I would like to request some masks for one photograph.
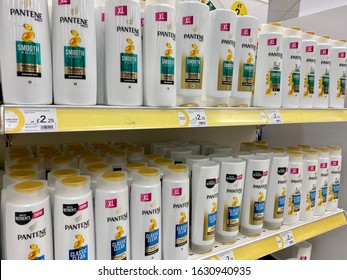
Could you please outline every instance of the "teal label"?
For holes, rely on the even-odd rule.
[[[41,49],[39,43],[30,42],[16,41],[16,52],[17,72],[17,76],[28,77],[34,77],[41,78]]]
[[[64,65],[65,79],[86,79],[86,49],[82,47],[78,47],[64,46]]]
[[[126,245],[127,241],[126,236],[125,236],[118,239],[114,240],[111,241],[111,259],[114,260],[125,260],[127,259],[126,252],[127,249]]]
[[[275,70],[271,70],[270,72],[270,76],[271,86],[272,92],[280,92],[281,76],[281,71]]]
[[[247,81],[242,83],[243,86],[251,86],[253,85],[252,81],[253,81],[254,69],[254,65],[252,64],[245,64],[247,63],[243,64],[243,68],[242,77],[245,79],[251,79],[253,80],[247,82]]]
[[[201,82],[201,59],[198,57],[186,57],[186,76],[185,80],[186,82],[199,83]]]
[[[160,83],[163,84],[174,85],[174,79],[175,61],[173,57],[171,57],[161,56],[160,60],[162,61],[160,62],[161,68],[161,74]]]
[[[207,4],[209,7],[210,11],[217,9],[216,8],[212,2],[210,1],[209,0]]]
[[[329,87],[330,79],[329,75],[324,75],[322,78],[323,89],[324,95],[329,95]]]
[[[69,250],[69,260],[88,260],[88,245],[86,245],[82,247],[81,248]]]
[[[221,91],[226,91],[231,90],[233,74],[233,62],[231,61],[220,61],[219,71],[218,76],[218,85],[217,89]]]
[[[309,74],[307,75],[308,83],[308,90],[310,94],[314,94],[314,89],[315,79],[315,75],[311,74]]]
[[[340,95],[343,96],[345,95],[346,85],[345,87],[346,77],[344,76],[343,75],[340,79]]]
[[[293,72],[292,77],[293,85],[293,89],[295,93],[299,93],[300,87],[300,72]]]
[[[120,79],[122,83],[137,83],[138,81],[138,58],[137,54],[120,53],[120,67],[121,75],[120,73],[121,79]]]

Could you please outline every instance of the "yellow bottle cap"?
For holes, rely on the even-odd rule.
[[[126,155],[125,151],[121,150],[115,150],[108,153],[112,156],[118,157],[122,157]]]
[[[172,159],[166,158],[162,158],[154,160],[154,164],[155,163],[161,166],[166,166],[170,165],[174,163]]]
[[[20,171],[15,171],[10,173],[9,176],[10,177],[14,179],[22,179],[22,180],[26,179],[31,180],[29,179],[34,179],[36,175],[36,172],[31,170],[22,170]]]
[[[296,145],[299,147],[303,149],[309,149],[312,147],[308,145]]]
[[[301,150],[302,149],[296,146],[290,146],[286,148],[288,149],[286,150],[292,151],[296,151],[300,152]]]
[[[62,178],[66,177],[77,176],[78,174],[77,175],[77,170],[71,169],[59,169],[61,170],[57,170],[53,171],[53,175],[58,178]]]
[[[53,162],[57,164],[66,164],[72,161],[73,161],[73,157],[65,156],[59,156],[54,158],[53,157]]]
[[[104,161],[105,160],[97,156],[93,157],[95,156],[91,157],[88,157],[83,160],[84,164],[87,165],[98,163],[103,163]]]
[[[128,151],[131,152],[135,152],[133,153],[137,152],[141,152],[145,150],[144,149],[143,147],[135,147],[131,146],[133,147],[128,147]]]
[[[150,160],[158,159],[164,157],[160,154],[148,154],[144,156],[146,157],[146,158]]]
[[[328,39],[331,39],[331,36],[325,35],[324,35],[320,36],[320,37]]]
[[[313,149],[326,153],[330,151],[329,150],[328,148],[321,147],[317,147]]]
[[[159,174],[158,170],[154,168],[142,168],[138,170],[138,173],[144,176],[151,177],[158,176]]]
[[[27,170],[33,170],[34,167],[30,164],[26,164],[22,163],[24,164],[16,164],[9,166],[9,170],[12,171]]]
[[[143,162],[132,162],[134,163],[130,163],[126,164],[126,168],[133,170],[137,170],[143,168],[147,166],[147,164]]]
[[[180,164],[172,164],[168,166],[168,170],[169,169],[176,172],[186,172],[188,168],[187,167],[186,165]]]
[[[303,32],[308,34],[311,35],[316,35],[316,33],[311,31],[306,31],[308,32]]]
[[[114,172],[107,172],[102,175],[102,178],[106,180],[113,181],[120,181],[124,179],[125,177],[125,172],[122,172],[116,171]]]
[[[39,164],[40,160],[39,158],[35,158],[31,157],[32,158],[23,158],[18,160],[18,163],[20,164],[24,163],[22,164]]]
[[[71,187],[78,187],[83,185],[87,182],[87,178],[83,176],[73,176],[69,177],[63,178],[61,182],[66,186]]]
[[[302,157],[303,153],[302,155],[302,152],[294,151],[287,151],[287,155],[288,154],[292,156],[298,157]]]
[[[43,188],[44,184],[42,181],[27,181],[29,182],[24,182],[16,184],[14,187],[16,191],[20,192],[29,193],[36,192]]]
[[[310,149],[305,149],[302,151],[311,155],[318,155],[318,152],[316,150]]]
[[[281,26],[283,25],[279,22],[271,22],[268,24],[272,25],[277,26]]]
[[[284,148],[272,147],[274,148],[270,148],[270,150],[281,153],[284,153],[285,151],[285,149]]]
[[[341,151],[341,147],[335,146],[328,146],[326,147],[330,150],[337,151]]]
[[[87,167],[86,167],[88,171],[93,172],[98,172],[106,170],[108,167],[108,165],[104,164],[90,164],[92,165],[87,165]]]

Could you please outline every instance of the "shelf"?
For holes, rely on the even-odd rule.
[[[21,133],[85,131],[120,130],[196,127],[205,127],[238,126],[257,125],[303,123],[336,122],[347,122],[347,109],[276,109],[254,108],[184,108],[180,107],[170,108],[136,107],[129,108],[119,107],[95,106],[83,107],[53,106],[26,106],[4,105],[1,108],[1,134],[10,134]],[[40,115],[46,116],[46,120],[38,124],[37,120]],[[54,123],[47,123],[48,118]]]
[[[334,212],[327,212],[324,216],[318,217],[316,216],[313,220],[305,222],[301,222],[297,225],[293,226],[284,226],[279,230],[274,231],[268,230],[264,230],[260,236],[256,237],[249,237],[239,234],[237,241],[233,244],[228,245],[215,242],[213,250],[211,252],[204,254],[191,254],[189,259],[211,259],[209,260],[218,259],[232,259],[232,255],[237,260],[247,260],[256,259],[288,247],[283,241],[283,236],[289,234],[294,237],[295,243],[299,243],[337,228],[347,225],[347,213],[340,209]]]

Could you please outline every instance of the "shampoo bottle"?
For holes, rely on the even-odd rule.
[[[315,215],[319,216],[324,215],[326,208],[327,194],[328,188],[329,168],[330,162],[329,153],[329,149],[325,148],[315,148],[316,151],[317,149],[318,155],[317,177],[316,200],[316,205],[314,211],[314,215]]]
[[[337,210],[339,195],[339,194],[341,175],[342,152],[342,151],[340,147],[334,146],[328,146],[329,151],[330,163],[329,177],[328,186],[328,194],[327,201],[326,210],[330,211],[334,211]]]

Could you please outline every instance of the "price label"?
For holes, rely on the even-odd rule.
[[[283,249],[293,245],[296,243],[292,232],[293,231],[289,230],[284,232],[276,236],[276,241],[279,248],[279,249]]]
[[[210,257],[206,260],[235,260],[233,250],[229,250],[231,251],[224,252],[217,255],[215,255],[211,257]]]
[[[178,113],[178,117],[180,126],[187,127],[204,127],[208,126],[208,123],[206,113],[204,109],[187,109],[185,110],[179,110]]]
[[[37,108],[5,108],[5,133],[20,133],[43,132],[54,132],[58,130],[56,108],[43,108],[45,109]]]
[[[281,115],[279,110],[265,110],[260,112],[261,118],[263,123],[274,124],[282,124],[283,122]]]
[[[239,1],[237,1],[233,3],[230,9],[236,12],[237,14],[237,15],[241,16],[248,15],[247,7],[246,6],[243,2]]]

